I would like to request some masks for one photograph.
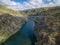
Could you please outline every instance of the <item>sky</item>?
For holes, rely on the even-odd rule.
[[[60,6],[60,0],[0,0],[0,5],[3,5],[9,8],[16,10],[23,10],[35,8],[48,7],[56,6]]]
[[[23,2],[27,2],[29,0],[11,0],[13,1],[23,3]]]

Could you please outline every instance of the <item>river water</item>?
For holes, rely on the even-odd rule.
[[[35,39],[34,32],[34,28],[35,24],[33,20],[29,19],[31,20],[26,21],[28,22],[23,26],[21,30],[11,37],[4,43],[2,44],[5,45],[35,45],[36,37]]]

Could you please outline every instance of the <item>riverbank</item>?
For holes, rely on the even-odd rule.
[[[15,17],[9,14],[4,14],[0,15],[0,44],[6,41],[9,37],[13,35],[17,32],[19,31],[20,28],[21,30],[21,26],[27,21],[26,18],[20,17],[15,16],[17,17]]]
[[[14,36],[15,38],[17,34],[18,35],[20,31],[21,33],[21,29],[23,28],[19,29],[19,31],[18,31],[13,35],[9,37],[6,41],[1,44],[2,45],[3,45],[8,41],[12,39],[10,38],[14,39]],[[21,26],[24,27],[24,25],[28,22],[26,22]]]
[[[35,45],[35,39],[36,39],[34,35],[34,21],[30,20],[29,19],[26,23],[26,24],[23,25],[19,32],[18,31],[15,35],[11,36],[7,41],[6,39],[6,43],[5,41],[2,45]]]
[[[49,16],[43,17],[45,16],[41,17],[35,18],[35,32],[34,30],[35,34],[35,35],[37,39],[36,45],[60,45],[60,43],[57,42],[59,42],[60,32],[60,18],[59,17]],[[56,37],[57,37],[57,38],[56,39]]]

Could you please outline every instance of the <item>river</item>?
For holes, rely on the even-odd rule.
[[[21,28],[21,30],[14,35],[12,36],[4,43],[1,45],[35,45],[36,37],[35,39],[34,32],[34,25],[35,27],[34,21],[30,19],[31,20],[28,20],[26,24]]]

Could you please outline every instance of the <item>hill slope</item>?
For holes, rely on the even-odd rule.
[[[30,17],[34,20],[35,24],[35,32],[34,33],[37,39],[38,40],[34,43],[37,45],[60,45],[60,7],[48,7],[50,8],[47,7],[45,8],[41,8],[33,9],[22,11],[22,14],[25,14],[27,16],[32,16]]]
[[[23,14],[28,15],[26,16],[31,15],[36,15],[34,16],[43,15],[41,16],[45,15],[49,15],[56,16],[54,15],[59,16],[56,14],[60,14],[60,7],[46,7],[44,8],[40,8],[32,9],[21,11],[19,11]]]
[[[0,6],[0,44],[2,44],[4,42],[11,36],[20,30],[23,24],[25,23],[26,19],[22,17],[24,16],[18,12],[7,8],[3,6]]]
[[[21,15],[19,11],[15,11],[6,7],[0,5],[0,14],[7,13],[8,13],[14,16],[24,16],[22,15]]]

